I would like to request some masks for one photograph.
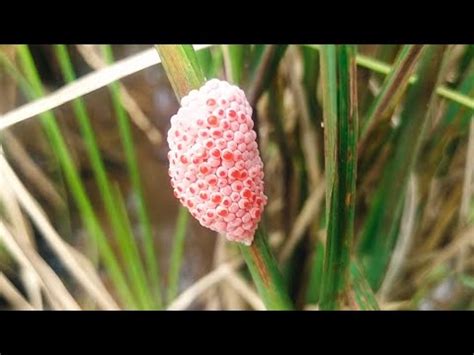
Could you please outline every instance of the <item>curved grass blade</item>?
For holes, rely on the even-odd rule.
[[[371,126],[380,120],[387,118],[400,100],[408,85],[411,76],[421,55],[423,49],[423,45],[405,45],[401,50],[394,65],[393,66],[390,73],[386,78],[380,92],[373,102],[361,126],[360,135],[362,138],[367,133]]]
[[[85,189],[57,123],[55,115],[49,111],[40,115],[41,122],[46,133],[54,150],[57,155],[73,197],[81,215],[84,224],[91,237],[96,243],[105,265],[115,286],[120,294],[122,299],[127,307],[136,308],[137,304],[130,290],[123,273],[108,241],[98,221]],[[29,49],[26,45],[20,45],[18,49],[19,58],[26,76],[26,81],[29,87],[28,91],[30,98],[39,98],[44,96],[44,90],[36,67]]]
[[[327,188],[326,193],[328,227],[321,298],[320,305],[321,309],[334,309],[341,308],[345,302],[348,283],[350,258],[354,227],[356,166],[357,162],[357,149],[356,151],[358,120],[357,107],[355,47],[346,45],[328,45],[321,48],[321,70],[323,90],[323,111],[325,126],[325,159]]]
[[[145,309],[154,307],[151,295],[147,290],[146,279],[143,279],[144,270],[140,258],[130,257],[130,255],[135,256],[130,253],[136,246],[122,243],[122,241],[133,241],[133,235],[130,228],[125,224],[128,220],[124,218],[121,208],[121,204],[117,204],[106,171],[97,142],[85,104],[82,98],[78,98],[72,102],[74,112],[80,128],[86,147],[88,156],[91,163],[95,179],[110,222],[115,235],[118,240],[122,255],[128,266],[128,270],[139,270],[132,274],[132,282],[135,288],[135,292],[140,296],[141,307]],[[67,49],[65,45],[57,45],[55,48],[60,68],[65,79],[68,83],[76,80],[76,75]]]
[[[283,287],[283,283],[281,275],[277,267],[275,259],[272,255],[264,234],[260,228],[256,233],[254,242],[251,247],[241,246],[241,250],[249,268],[260,295],[267,308],[272,309],[291,309],[292,307],[290,300]],[[156,47],[162,61],[165,70],[174,90],[178,100],[180,99],[193,89],[197,89],[204,84],[204,77],[198,63],[192,46],[188,45],[158,45]]]
[[[186,233],[189,217],[189,213],[184,207],[180,207],[176,224],[176,230],[174,238],[171,252],[168,279],[167,302],[172,302],[176,298],[178,290],[180,270],[181,270],[183,256],[184,250],[184,245]]]
[[[364,274],[360,265],[356,261],[352,261],[350,266],[351,284],[355,300],[355,302],[360,310],[381,310],[377,302],[375,295],[366,278]]]
[[[409,176],[412,171],[422,141],[425,125],[430,121],[436,97],[435,92],[439,80],[432,73],[441,73],[442,66],[445,50],[445,46],[428,46],[423,54],[418,73],[419,80],[408,91],[406,101],[401,116],[401,122],[390,139],[389,145],[390,149],[386,165],[383,170],[382,177],[376,192],[369,212],[361,233],[361,241],[359,248],[363,264],[368,273],[367,277],[372,288],[376,290],[380,285],[390,258],[391,250],[395,242],[405,193]]]
[[[120,88],[117,81],[109,85],[113,106],[118,120],[119,132],[123,147],[126,159],[128,173],[130,177],[133,191],[137,206],[138,219],[140,224],[142,234],[144,238],[145,256],[149,279],[152,286],[153,294],[156,300],[155,305],[160,308],[162,307],[162,302],[159,267],[156,255],[152,229],[148,211],[144,195],[135,148],[132,135],[130,120],[121,102],[120,93]],[[110,45],[102,46],[104,58],[108,64],[112,64],[114,60],[112,49]]]

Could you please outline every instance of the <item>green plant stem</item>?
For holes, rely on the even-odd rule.
[[[289,310],[293,309],[292,303],[285,290],[283,278],[277,266],[276,261],[267,242],[267,237],[261,225],[255,234],[255,238],[251,246],[239,245],[242,254],[251,274],[258,291],[267,309],[272,310]]]
[[[418,74],[421,79],[408,91],[404,109],[401,114],[400,123],[390,139],[387,163],[383,170],[382,177],[374,196],[373,201],[361,233],[361,241],[359,247],[359,252],[362,256],[362,261],[368,273],[368,280],[372,288],[376,290],[380,285],[390,258],[391,250],[395,242],[405,193],[409,176],[412,171],[423,137],[424,129],[433,112],[434,94],[436,86],[439,82],[432,73],[440,73],[443,55],[445,50],[444,46],[428,46],[423,55]]]
[[[117,260],[98,221],[74,163],[57,123],[56,118],[52,112],[48,111],[40,115],[41,122],[54,151],[57,155],[66,179],[73,197],[79,210],[81,217],[86,228],[92,239],[97,245],[101,256],[113,282],[126,306],[132,308],[136,308],[136,303]],[[44,90],[36,67],[29,49],[26,45],[20,45],[18,49],[19,58],[27,80],[29,89],[28,90],[31,98],[39,98],[44,96]]]
[[[415,68],[424,47],[421,45],[405,45],[401,50],[391,71],[387,76],[381,89],[368,111],[367,116],[364,120],[360,130],[360,136],[364,136],[371,126],[380,120],[388,118],[396,105],[400,100],[408,85],[409,80]]]
[[[382,61],[363,55],[359,54],[356,57],[356,63],[360,66],[381,74],[388,75],[393,69],[391,65]],[[474,99],[468,96],[458,92],[450,89],[445,86],[441,85],[436,88],[436,94],[440,96],[450,100],[458,103],[469,108],[474,109]],[[417,81],[419,76],[414,75],[409,78],[409,84],[413,84]],[[317,50],[320,50],[321,46],[317,45],[305,45]]]
[[[352,261],[350,268],[351,283],[352,289],[354,293],[355,299],[358,309],[363,310],[379,310],[380,308],[378,304],[374,293],[363,273],[360,265],[356,261]]]
[[[127,270],[134,270],[131,278],[135,288],[135,292],[138,293],[142,308],[144,309],[153,307],[151,294],[147,292],[146,281],[144,277],[144,269],[139,256],[137,259],[135,254],[130,254],[131,249],[120,241],[126,241],[133,240],[133,235],[130,228],[127,228],[121,209],[121,205],[117,205],[112,188],[109,182],[106,171],[97,142],[85,104],[82,98],[78,98],[71,103],[83,137],[96,182],[110,222],[115,235],[118,240],[122,255],[128,266]],[[63,76],[68,83],[76,80],[76,75],[67,49],[65,45],[58,45],[55,47],[57,56]]]
[[[121,102],[120,89],[119,83],[115,82],[109,85],[113,105],[118,121],[119,131],[126,159],[128,173],[130,177],[135,200],[137,204],[137,212],[142,234],[144,239],[145,253],[145,258],[149,275],[149,280],[152,286],[153,294],[155,298],[155,303],[158,308],[162,308],[162,302],[160,276],[159,267],[156,256],[152,228],[143,191],[140,175],[137,157],[133,140],[131,125],[127,114]],[[114,59],[112,49],[110,45],[102,46],[104,59],[109,64],[113,63]]]
[[[184,251],[184,245],[188,222],[189,220],[189,213],[184,207],[180,207],[176,224],[176,229],[171,253],[168,280],[167,301],[168,303],[173,301],[177,295],[179,283],[179,277],[182,264],[183,255]]]
[[[260,228],[256,233],[254,243],[249,247],[241,246],[241,250],[245,260],[251,272],[254,281],[265,305],[269,309],[289,309],[293,308],[290,300],[286,292],[283,287],[283,283],[281,275],[277,267],[275,259],[272,255],[266,241],[266,237]],[[188,45],[179,46],[177,45],[158,45],[156,47],[162,61],[165,70],[173,88],[176,96],[179,100],[193,89],[197,89],[203,85],[205,80],[192,47]]]
[[[349,273],[350,258],[354,227],[355,193],[355,186],[357,155],[356,145],[357,141],[357,126],[358,122],[357,109],[355,50],[353,46],[341,45],[336,46],[330,45],[321,47],[321,72],[323,83],[323,109],[325,128],[325,159],[327,187],[326,192],[328,227],[320,308],[325,309],[341,308],[345,302]]]

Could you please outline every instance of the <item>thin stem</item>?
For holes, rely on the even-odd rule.
[[[98,221],[74,163],[60,130],[55,115],[49,111],[41,114],[40,117],[43,127],[47,134],[54,151],[57,155],[74,199],[79,209],[81,217],[90,235],[97,244],[103,260],[109,272],[113,282],[125,303],[129,306],[135,308],[136,303],[117,260]],[[29,49],[25,44],[18,47],[19,56],[29,87],[28,92],[32,98],[39,98],[44,96],[44,90],[36,67]]]
[[[290,300],[284,289],[282,278],[270,249],[267,244],[266,237],[261,229],[257,230],[253,244],[249,247],[245,246],[240,247],[245,260],[249,268],[260,295],[267,308],[272,309],[291,309],[292,307]],[[157,45],[157,50],[160,56],[165,70],[173,88],[176,96],[179,100],[193,89],[197,89],[204,84],[204,78],[198,64],[194,51],[191,46],[183,46]]]
[[[353,46],[340,45],[336,46],[329,45],[321,47],[321,67],[323,82],[324,97],[323,101],[325,129],[325,144],[326,178],[327,184],[326,195],[328,219],[328,230],[321,299],[320,305],[322,309],[328,309],[341,308],[345,302],[349,273],[350,256],[354,230],[355,188],[357,153],[356,147],[358,118],[357,109],[355,50]]]

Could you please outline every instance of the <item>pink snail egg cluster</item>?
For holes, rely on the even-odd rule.
[[[252,110],[242,90],[228,82],[212,79],[204,84],[199,90],[193,90],[181,100],[181,107],[171,119],[171,126],[167,138],[170,150],[168,154],[171,182],[175,195],[180,201],[202,225],[212,230],[226,235],[227,239],[250,245],[267,201],[264,191],[263,178],[263,164],[260,156],[256,139],[256,133],[253,129]]]

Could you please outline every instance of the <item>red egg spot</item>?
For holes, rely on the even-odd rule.
[[[231,200],[230,198],[226,196],[227,197],[224,197],[222,202],[223,206],[228,207],[231,205]]]
[[[209,197],[207,193],[208,192],[201,191],[199,194],[200,198],[205,201],[208,200],[208,196]]]
[[[213,129],[212,132],[212,136],[218,138],[222,137],[223,133],[222,130],[218,129]]]
[[[218,122],[218,120],[216,116],[212,115],[207,118],[207,122],[212,126],[216,126]]]
[[[213,99],[211,98],[207,100],[206,103],[208,106],[214,106],[216,103],[217,102]]]
[[[242,196],[246,198],[250,198],[252,194],[252,192],[248,189],[244,189],[242,192]]]
[[[238,179],[240,177],[240,173],[239,170],[235,168],[231,168],[230,171],[230,176],[236,179]]]
[[[218,214],[223,217],[226,217],[228,214],[228,210],[227,210],[223,208],[219,208],[218,210]]]
[[[234,118],[236,117],[236,112],[233,110],[229,110],[229,114],[228,112],[229,117]]]
[[[182,155],[180,159],[180,160],[183,164],[187,164],[188,162],[188,158],[187,160],[186,156]]]
[[[209,177],[208,181],[207,181],[209,185],[214,186],[217,184],[217,178],[214,176],[210,176],[212,177]]]
[[[220,158],[220,150],[216,148],[215,148],[211,150],[211,155],[217,158]]]
[[[201,165],[200,168],[200,172],[205,175],[206,174],[209,172],[209,168],[205,165]]]
[[[226,149],[226,150],[223,151],[222,156],[224,160],[228,160],[229,161],[233,159],[233,155],[232,152]]]
[[[222,199],[221,195],[218,194],[214,194],[211,199],[212,202],[217,204],[221,202]]]

